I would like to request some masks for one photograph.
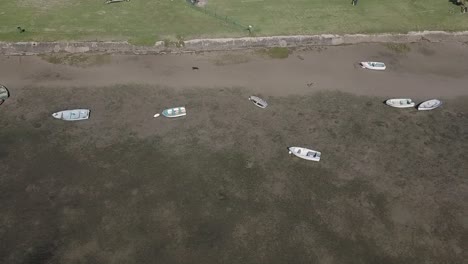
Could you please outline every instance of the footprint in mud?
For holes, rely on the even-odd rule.
[[[274,143],[280,142],[282,139],[281,135],[278,134],[274,136],[272,140]]]
[[[227,199],[227,195],[223,192],[222,191],[218,191],[217,194],[218,201],[219,200],[225,200]]]
[[[37,122],[33,124],[33,127],[37,129],[42,127],[42,124]]]
[[[372,123],[379,127],[383,127],[388,128],[388,124],[386,122],[382,121],[375,121]]]
[[[400,116],[398,119],[399,121],[404,122],[409,118],[405,116]]]
[[[5,158],[10,154],[8,152],[4,150],[0,150],[0,159]]]
[[[252,168],[254,165],[254,161],[252,160],[247,160],[246,166],[244,166],[248,169]]]

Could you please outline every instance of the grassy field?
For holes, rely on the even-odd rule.
[[[263,263],[462,263],[466,201],[463,197],[466,184],[467,98],[444,101],[444,108],[431,112],[391,109],[381,103],[382,98],[360,97],[338,92],[319,92],[304,96],[266,97],[271,105],[267,110],[258,109],[245,99],[251,93],[248,89],[232,88],[175,90],[167,88],[131,85],[125,86],[73,88],[25,87],[2,107],[2,128],[0,132],[0,210],[0,263],[155,263]],[[87,105],[93,109],[92,118],[87,122],[69,123],[52,120],[50,112],[70,105]],[[151,118],[155,110],[175,102],[183,103],[190,110],[186,118],[175,120]],[[322,151],[322,162],[309,162],[287,155],[286,145],[307,145]]]
[[[185,38],[210,37],[244,36],[248,33],[242,26],[254,25],[254,34],[261,35],[336,33],[403,32],[418,30],[451,30],[455,31],[468,29],[468,15],[461,15],[459,9],[449,1],[435,0],[361,0],[355,8],[346,0],[295,0],[291,1],[269,0],[243,0],[239,1],[217,0],[208,1],[206,7],[207,13],[190,7],[185,0],[161,0],[157,1],[137,0],[107,5],[104,1],[88,0],[73,1],[69,0],[2,0],[0,4],[0,40],[9,41],[32,40],[42,41],[63,40],[127,40],[139,44],[150,44],[157,40],[173,40]],[[18,25],[27,30],[23,34],[17,31]]]

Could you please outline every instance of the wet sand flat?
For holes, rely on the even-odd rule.
[[[52,64],[38,57],[0,57],[0,81],[10,88],[12,97],[0,107],[0,262],[5,263],[462,263],[467,233],[468,112],[466,47],[458,44],[412,44],[404,53],[383,45],[361,45],[296,51],[284,60],[270,59],[251,52],[156,56],[112,56],[95,65],[85,65],[86,59],[80,60],[81,65]],[[441,108],[427,112],[390,108],[381,103],[386,97],[412,96],[415,101],[437,97],[445,102]],[[78,107],[91,108],[91,120],[71,123],[51,119],[51,112]],[[316,163],[289,156],[286,147],[295,145],[322,151],[322,160]],[[355,65],[366,53],[369,59],[386,61],[390,69],[384,73],[364,71]],[[154,114],[172,106],[186,106],[188,115],[180,119],[153,118]],[[261,110],[246,99],[255,93],[268,101],[269,107]]]

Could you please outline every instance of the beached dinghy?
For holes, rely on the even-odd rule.
[[[161,113],[166,117],[172,118],[177,117],[184,116],[186,115],[186,111],[185,107],[176,107],[172,108],[166,109]]]
[[[364,68],[372,70],[384,70],[386,69],[386,65],[382,62],[361,62],[360,64],[362,68]]]
[[[398,108],[405,108],[414,107],[415,105],[415,104],[411,99],[405,98],[401,98],[403,99],[387,99],[385,103],[390,106]]]
[[[258,107],[262,108],[266,108],[268,105],[268,103],[264,100],[256,96],[251,96],[250,95],[249,100],[252,102]]]
[[[303,159],[315,161],[320,161],[321,153],[321,152],[316,151],[305,148],[299,147],[289,147],[288,150],[289,150],[289,154],[293,154],[298,157]]]
[[[75,109],[71,110],[66,110],[57,112],[52,114],[53,117],[57,119],[68,121],[74,121],[85,120],[89,119],[90,110],[88,109]]]
[[[417,109],[420,110],[432,110],[442,105],[442,102],[440,100],[436,99],[431,99],[433,100],[429,100],[425,101],[418,105]]]
[[[8,89],[4,86],[0,84],[0,106],[8,97],[9,99],[9,93]]]
[[[4,86],[0,84],[0,100],[4,100],[8,98],[9,98],[9,93],[8,89]]]

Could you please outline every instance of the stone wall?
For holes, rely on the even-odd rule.
[[[310,35],[288,36],[258,37],[233,38],[211,39],[196,39],[184,41],[183,47],[167,46],[161,41],[157,42],[152,46],[136,46],[132,45],[127,42],[18,42],[14,43],[4,42],[0,42],[0,54],[7,55],[33,55],[63,52],[70,53],[83,53],[87,52],[106,53],[156,54],[165,53],[175,53],[205,51],[216,51],[245,49],[267,47],[289,47],[320,46],[341,45],[363,43],[407,43],[423,41],[434,42],[440,42],[447,41],[468,43],[468,31],[462,32],[425,31],[423,32],[411,32],[407,34],[384,34],[366,35],[362,34],[344,35]]]

